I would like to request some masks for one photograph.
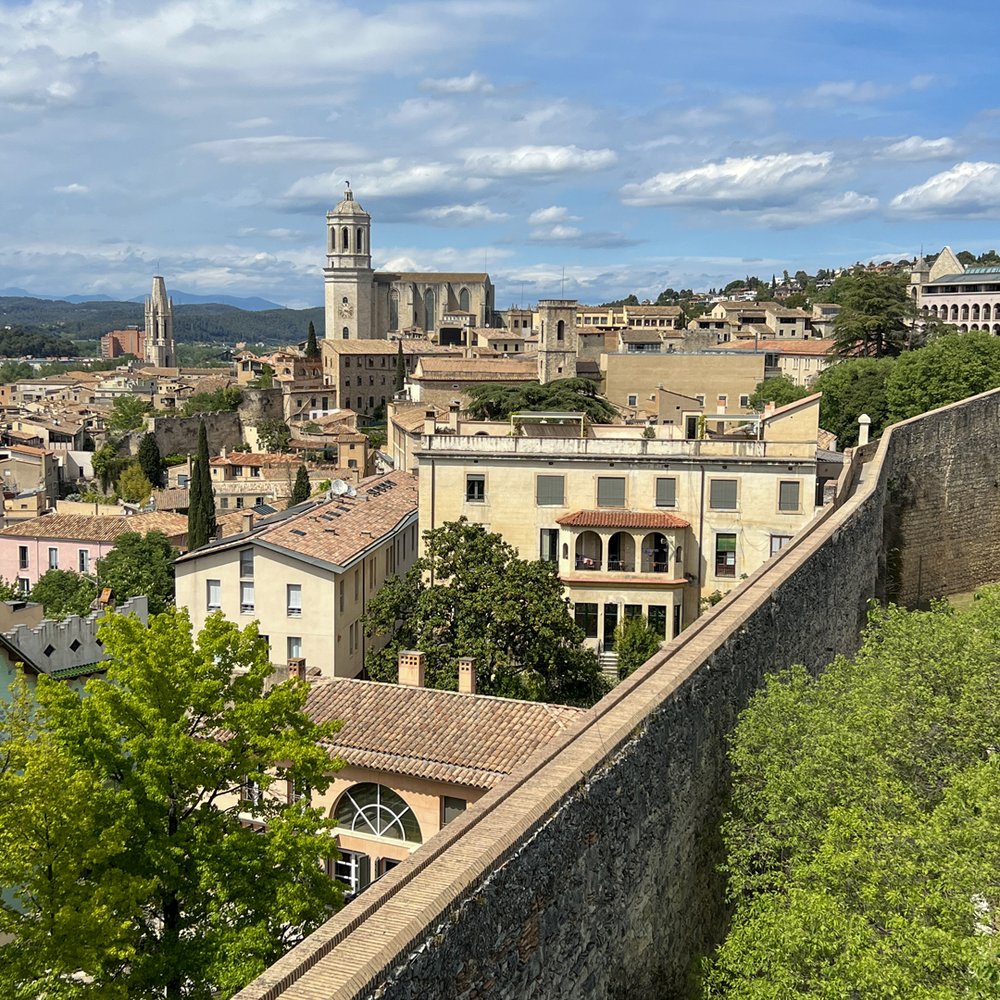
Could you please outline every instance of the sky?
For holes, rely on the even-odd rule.
[[[201,294],[258,295],[292,307],[321,304],[326,211],[341,198],[345,180],[372,218],[373,263],[384,269],[490,271],[500,308],[561,294],[590,304],[629,294],[653,298],[665,287],[707,289],[738,277],[828,268],[952,247],[979,252],[1000,246],[1000,97],[996,21],[989,3],[777,0],[678,2],[674,0],[457,0],[346,4],[331,0],[0,0],[0,288],[20,287],[34,294],[105,294],[125,298],[148,292],[152,275],[163,274],[169,287]]]

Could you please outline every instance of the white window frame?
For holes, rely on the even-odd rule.
[[[254,583],[251,581],[241,581],[240,586],[240,614],[253,614],[255,610],[255,598]]]
[[[286,584],[286,605],[287,617],[301,618],[302,613],[302,584]]]
[[[212,611],[221,610],[221,580],[209,579],[206,582],[206,607],[208,611]],[[213,602],[213,589],[215,598]]]

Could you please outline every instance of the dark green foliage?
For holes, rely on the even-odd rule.
[[[144,536],[134,532],[124,532],[119,535],[111,552],[97,563],[98,585],[111,588],[114,604],[119,605],[134,596],[146,595],[150,614],[160,614],[174,602],[174,583],[173,560],[177,554],[164,533],[153,530]]]
[[[257,432],[260,445],[263,450],[270,453],[280,453],[288,450],[291,438],[290,429],[284,421],[278,418],[266,418],[257,424]]]
[[[35,373],[33,368],[28,362],[14,361],[7,361],[0,364],[0,384],[8,384],[24,378],[31,378]]]
[[[197,393],[185,400],[182,411],[184,416],[190,416],[205,413],[214,412],[233,411],[237,409],[242,401],[242,391],[235,387],[226,387],[210,392]]]
[[[11,357],[73,357],[78,353],[75,345],[68,338],[52,333],[15,327],[9,330],[0,328],[0,356]]]
[[[1000,386],[1000,339],[983,331],[971,331],[966,333],[955,333],[937,338],[921,349],[902,355],[896,362],[887,381],[888,422],[895,422]]]
[[[618,656],[618,666],[619,678],[624,679],[641,666],[660,649],[662,640],[658,633],[650,625],[646,616],[629,617],[619,623],[614,634],[615,650]]]
[[[600,304],[599,308],[610,308],[624,306],[636,306],[640,305],[640,301],[634,293],[631,293],[624,298],[602,303]]]
[[[476,658],[478,687],[481,693],[543,701],[592,704],[605,690],[594,653],[583,646],[583,632],[574,622],[553,564],[519,559],[516,551],[498,535],[463,519],[424,533],[425,553],[403,577],[390,578],[368,605],[365,617],[366,634],[386,637],[388,644],[368,656],[366,665],[371,678],[395,682],[399,650],[420,648],[426,655],[426,683],[432,687],[454,690],[457,686],[457,658],[467,655]]]
[[[108,441],[93,453],[92,464],[95,476],[98,480],[104,493],[110,492],[116,485],[121,474],[130,463],[129,457],[118,454],[115,444]]]
[[[198,448],[197,454],[193,461],[190,488],[188,519],[188,549],[194,549],[205,544],[216,536],[217,528],[214,495],[211,481],[210,460],[205,424],[202,420],[199,425]]]
[[[872,419],[871,436],[877,437],[889,421],[886,391],[887,383],[898,361],[890,358],[857,358],[838,361],[825,369],[813,383],[812,389],[823,393],[820,405],[820,426],[836,435],[839,449],[856,446],[858,439],[858,417],[866,412]]]
[[[30,599],[42,605],[47,618],[61,619],[71,615],[87,616],[90,612],[90,606],[97,596],[97,585],[92,578],[67,569],[50,569],[40,576],[30,594]]]
[[[164,483],[164,465],[154,433],[147,433],[142,438],[137,456],[138,463],[146,478],[154,488],[161,488]]]
[[[398,393],[404,389],[407,374],[403,351],[402,340],[397,341],[397,352],[395,373],[394,386],[394,392]]]
[[[905,321],[911,316],[912,306],[907,296],[907,277],[901,272],[878,272],[860,269],[837,278],[830,290],[830,300],[839,304],[841,308],[834,320],[833,340],[836,352],[842,357],[879,357],[895,355],[906,346],[908,330]]]
[[[307,343],[305,352],[305,356],[310,359],[315,359],[320,357],[320,350],[316,336],[315,326],[312,320],[309,321]]]
[[[749,408],[757,412],[762,412],[767,402],[773,402],[779,407],[803,398],[816,390],[796,385],[787,375],[777,375],[763,380],[756,387],[749,400]]]
[[[534,382],[511,386],[488,384],[473,387],[469,392],[471,399],[468,409],[469,417],[479,420],[506,420],[512,413],[532,411],[584,412],[593,423],[610,423],[617,417],[617,411],[599,394],[597,385],[588,379],[578,378],[557,379],[544,385]]]
[[[732,740],[733,794],[723,833],[733,917],[725,942],[703,969],[703,997],[748,1000],[794,998],[864,998],[868,1000],[938,1000],[961,997],[982,1000],[1000,995],[1000,955],[997,936],[1000,901],[1000,708],[997,651],[1000,646],[1000,590],[983,590],[969,610],[959,614],[945,608],[913,614],[896,608],[873,610],[861,649],[854,659],[838,658],[816,679],[800,667],[771,678],[743,714]]]
[[[258,377],[248,384],[252,388],[257,388],[268,389],[274,387],[274,369],[268,364],[264,363],[261,367],[261,371]]]
[[[115,399],[112,407],[108,425],[111,431],[117,434],[125,434],[143,427],[145,415],[150,411],[151,405],[135,395],[121,395]]]
[[[297,472],[295,481],[290,499],[287,506],[290,507],[308,500],[311,493],[311,486],[307,470],[305,465],[300,465]]]

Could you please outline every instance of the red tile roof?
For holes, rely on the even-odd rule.
[[[350,765],[488,789],[581,716],[583,710],[563,706],[357,680],[330,680],[317,685],[310,691],[304,711],[315,721],[343,720],[343,727],[329,742],[333,750]]]
[[[689,522],[673,514],[662,512],[642,512],[627,510],[600,509],[602,510],[584,510],[571,513],[557,519],[558,524],[569,527],[640,529],[675,529],[691,527]]]

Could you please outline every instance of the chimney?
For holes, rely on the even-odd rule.
[[[436,410],[426,410],[425,413],[423,434],[431,436],[435,433],[436,425]]]
[[[476,681],[475,658],[471,657],[460,657],[458,663],[458,693],[476,695]]]
[[[290,658],[288,661],[288,676],[289,680],[294,680],[305,681],[307,676],[306,661],[302,656],[297,658]]]
[[[423,651],[405,650],[398,654],[398,683],[403,686],[418,687],[424,687],[425,665],[425,657]]]
[[[460,405],[459,401],[454,400],[449,403],[448,423],[449,429],[452,433],[457,434],[458,432],[459,413]]]
[[[872,421],[868,414],[864,413],[858,417],[859,431],[858,446],[863,446],[869,444],[870,434],[870,429]]]
[[[251,511],[249,512],[244,512],[242,516],[242,531],[249,533],[253,528],[255,514]]]

